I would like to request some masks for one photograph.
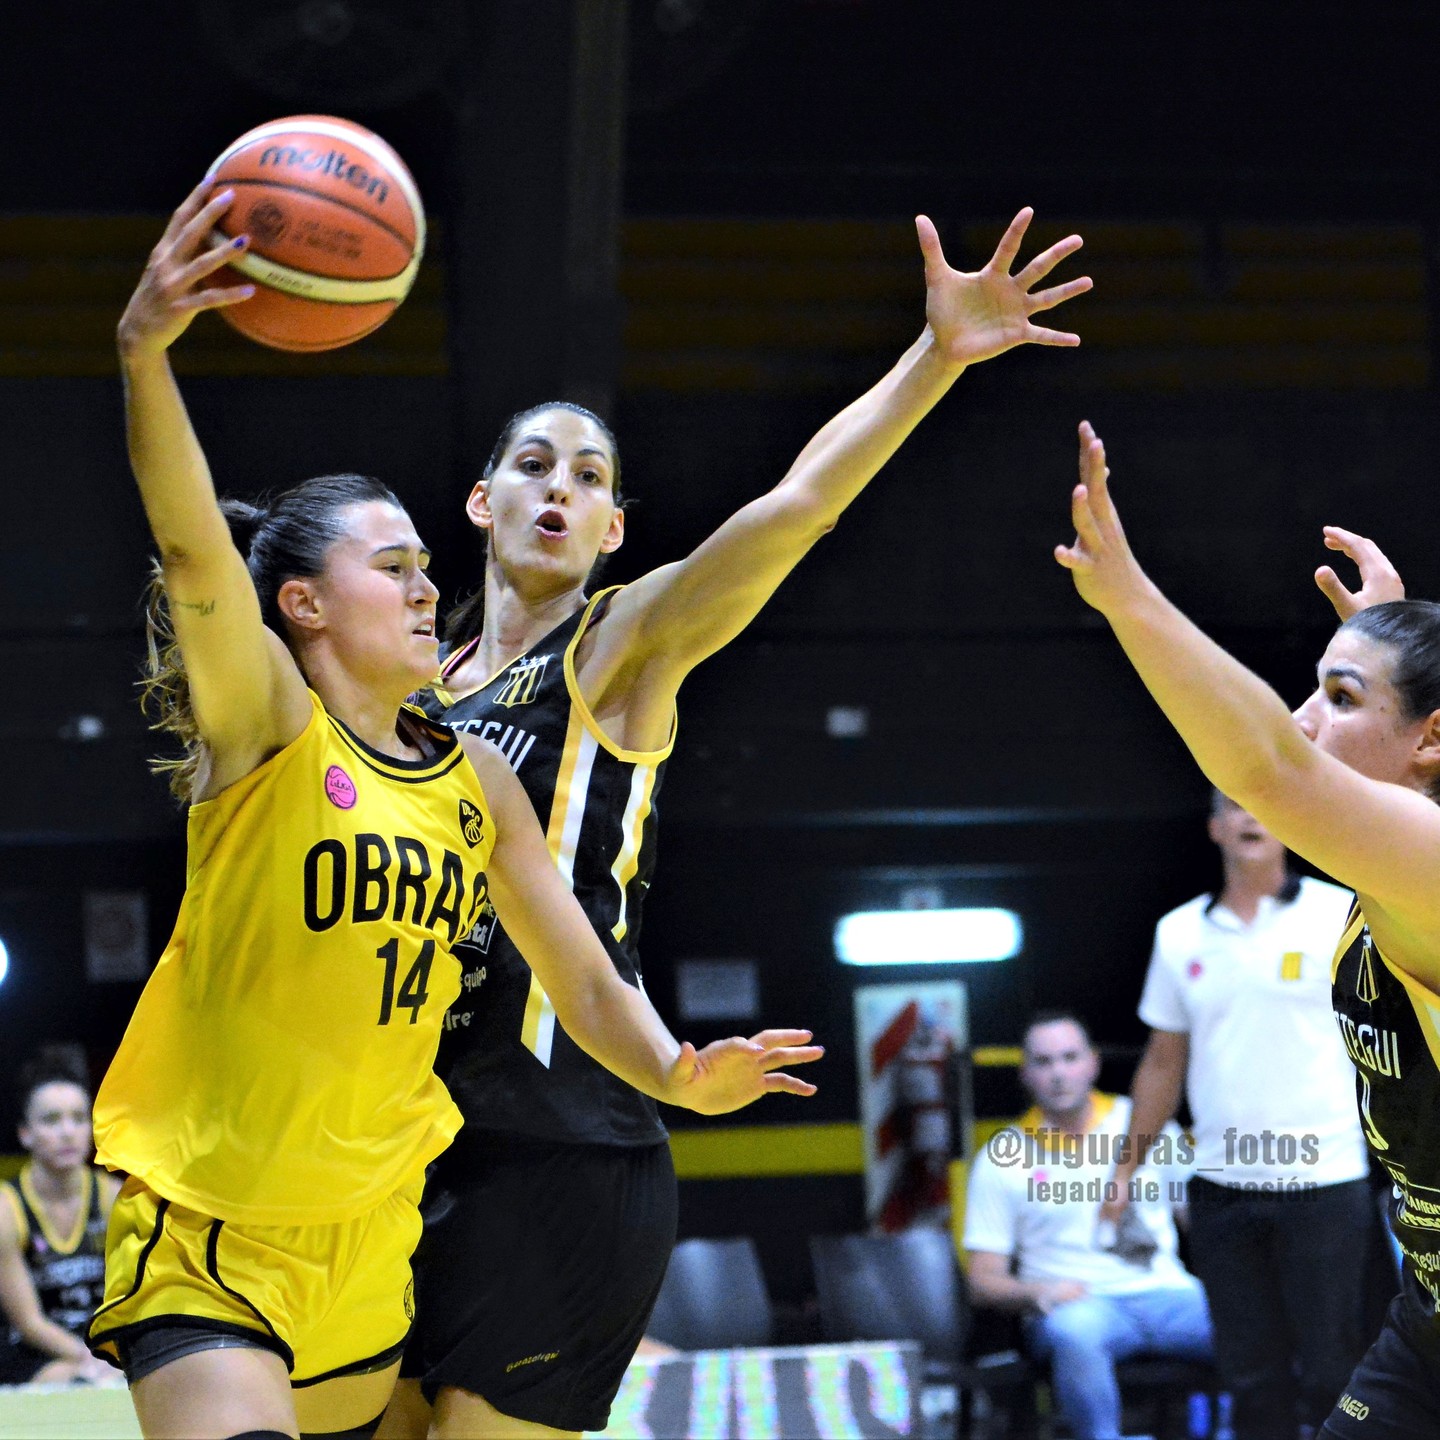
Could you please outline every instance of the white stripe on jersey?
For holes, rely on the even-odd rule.
[[[573,888],[575,859],[584,818],[594,761],[599,748],[596,741],[587,730],[581,729],[574,767],[566,788],[564,817],[558,836],[552,843],[553,858],[567,885]],[[522,1041],[548,1069],[551,1061],[556,1017],[552,1003],[533,974],[522,1029]]]
[[[567,886],[574,886],[574,864],[589,795],[589,786],[595,758],[599,748],[596,740],[587,729],[581,732],[574,771],[568,790],[565,816],[557,850],[554,857]]]

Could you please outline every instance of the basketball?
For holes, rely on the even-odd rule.
[[[381,326],[409,291],[421,261],[425,237],[424,215],[416,184],[398,154],[376,134],[352,122],[330,116],[293,116],[269,122],[243,134],[216,159],[205,176],[217,189],[232,188],[237,198],[218,224],[217,241],[247,234],[251,244],[230,266],[236,275],[221,278],[258,286],[253,297],[219,312],[235,329],[264,345],[287,351],[323,351],[352,343]]]

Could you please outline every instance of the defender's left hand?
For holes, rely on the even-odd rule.
[[[811,1031],[782,1029],[763,1031],[748,1040],[737,1037],[714,1042],[698,1052],[686,1041],[670,1074],[668,1101],[703,1114],[717,1115],[735,1111],[770,1093],[784,1092],[807,1097],[816,1093],[816,1086],[781,1072],[781,1067],[812,1062],[824,1056],[823,1047],[808,1044]]]
[[[989,359],[1024,343],[1073,347],[1081,343],[1078,335],[1035,326],[1030,318],[1092,288],[1093,281],[1085,276],[1032,294],[1033,287],[1050,274],[1060,261],[1080,248],[1083,242],[1079,235],[1071,235],[1040,253],[1015,275],[1010,274],[1034,211],[1026,206],[1011,222],[991,259],[978,272],[959,272],[947,265],[935,226],[927,216],[916,216],[916,227],[924,261],[927,291],[925,316],[940,350],[950,362],[965,365]]]

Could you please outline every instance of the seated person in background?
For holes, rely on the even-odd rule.
[[[1172,1123],[1156,1143],[1151,1164],[1134,1175],[1135,1194],[1120,1227],[1100,1224],[1100,1210],[1115,1161],[1116,1144],[1127,1134],[1130,1101],[1094,1090],[1100,1061],[1082,1021],[1064,1012],[1041,1012],[1025,1029],[1021,1080],[1034,1105],[1013,1127],[998,1132],[976,1156],[969,1180],[964,1235],[973,1302],[1022,1315],[1027,1345],[1036,1357],[1050,1361],[1057,1407],[1079,1440],[1120,1436],[1121,1401],[1115,1373],[1115,1362],[1139,1354],[1209,1360],[1212,1331],[1202,1287],[1179,1263],[1172,1208],[1183,1201],[1183,1178],[1160,1169],[1167,1148],[1184,1160],[1183,1139]]]
[[[0,1182],[0,1305],[9,1328],[8,1344],[0,1336],[0,1384],[107,1382],[115,1375],[110,1366],[91,1355],[82,1337],[103,1292],[106,1224],[120,1181],[92,1166],[91,1097],[64,1050],[43,1050],[20,1072],[18,1140],[30,1156],[14,1184]]]

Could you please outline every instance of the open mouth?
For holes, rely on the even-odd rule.
[[[429,638],[434,638],[435,632],[435,622],[432,617],[423,622],[412,631],[413,634],[423,636]]]
[[[549,539],[563,539],[568,533],[568,526],[562,512],[553,507],[540,513],[535,524],[542,537]]]

